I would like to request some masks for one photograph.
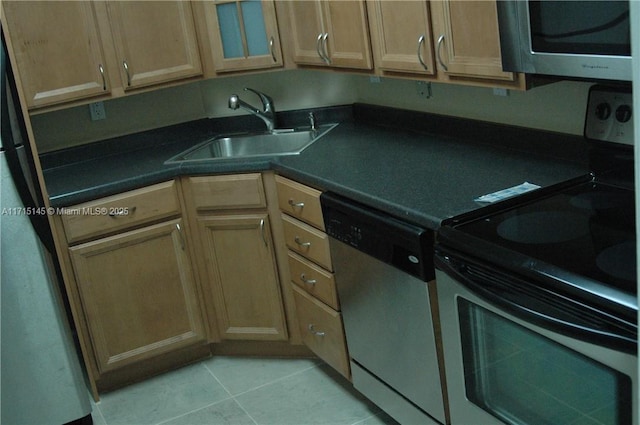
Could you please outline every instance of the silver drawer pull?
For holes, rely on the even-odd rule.
[[[289,199],[288,202],[289,205],[294,208],[302,208],[305,206],[304,202],[294,202],[294,200],[293,199]]]
[[[317,280],[315,279],[307,279],[304,273],[301,273],[300,278],[302,282],[311,286],[314,286],[317,282]]]
[[[309,247],[311,246],[311,242],[302,242],[298,236],[297,235],[294,239],[295,242],[298,246],[303,247]]]
[[[112,218],[116,219],[115,218],[132,215],[135,211],[136,210],[136,206],[132,206],[134,207],[121,207],[123,208],[118,207],[110,208],[108,215]]]
[[[309,332],[312,334],[316,336],[323,337],[325,336],[325,332],[315,330],[314,326],[313,324],[309,324],[308,327]]]

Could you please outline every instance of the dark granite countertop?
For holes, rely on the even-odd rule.
[[[346,120],[299,155],[176,164],[165,164],[166,160],[199,142],[247,123],[232,119],[218,120],[203,120],[142,133],[43,156],[42,161],[47,188],[53,206],[67,206],[184,175],[231,173],[274,169],[281,174],[322,189],[333,191],[433,230],[445,219],[476,210],[484,205],[473,200],[482,195],[527,182],[546,187],[588,174],[586,145],[580,137],[538,131],[366,105],[354,105],[337,111],[319,111],[320,122]],[[282,120],[288,125],[306,114],[305,110],[294,117],[286,117]],[[249,127],[257,124],[251,119]]]

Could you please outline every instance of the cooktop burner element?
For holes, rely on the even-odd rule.
[[[568,241],[585,235],[587,225],[585,216],[576,213],[564,211],[537,211],[514,216],[506,219],[497,226],[497,233],[504,239],[520,243],[529,244],[535,244],[556,243]]]
[[[588,192],[575,195],[570,201],[572,205],[578,208],[589,210],[603,210],[620,208],[624,208],[629,200],[627,194],[598,192]]]
[[[635,259],[636,257],[636,246],[635,241],[628,241],[610,247],[605,249],[597,256],[596,261],[597,266],[604,272],[617,278],[635,282],[636,278],[637,268]]]
[[[479,252],[491,250],[490,246],[496,246],[503,250],[505,259],[512,253],[533,259],[532,268],[544,263],[554,270],[565,270],[573,274],[620,289],[628,293],[636,294],[635,261],[635,212],[633,191],[593,180],[550,194],[493,214],[456,226],[461,231],[468,234],[489,245],[475,248]],[[522,260],[507,260],[514,264],[520,264]]]

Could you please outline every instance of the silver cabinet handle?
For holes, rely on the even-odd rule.
[[[316,49],[319,57],[324,61],[326,62],[326,60],[321,51],[321,45],[322,41],[323,33],[319,33],[321,34],[318,34],[316,45]]]
[[[292,199],[289,199],[288,202],[289,205],[294,208],[303,208],[305,204],[303,203],[305,202],[296,202]]]
[[[116,207],[110,208],[108,215],[112,218],[116,219],[115,218],[132,215],[136,210],[136,206],[131,206],[133,207],[121,207],[123,208]]]
[[[105,74],[103,65],[101,64],[98,65],[99,72],[100,72],[103,84],[103,91],[105,91],[107,90]]]
[[[265,233],[265,221],[266,220],[262,219],[260,221],[260,229],[262,237],[265,247],[268,246],[268,245]]]
[[[176,223],[176,228],[178,232],[180,238],[181,248],[183,250],[185,250],[185,242],[181,227],[179,223]]]
[[[313,324],[309,324],[308,327],[309,332],[312,334],[316,336],[323,337],[325,336],[325,332],[315,330],[315,328]]]
[[[422,48],[425,42],[425,36],[421,35],[418,40],[418,44],[417,51],[418,60],[425,70],[428,70],[428,68],[422,57]]]
[[[271,36],[269,42],[269,47],[271,55],[273,62],[277,62],[277,58],[276,57],[274,48],[275,46],[275,41],[273,36]]]
[[[311,246],[311,242],[302,242],[298,236],[295,236],[294,240],[296,244],[297,244],[301,247],[309,247]]]
[[[129,68],[126,60],[124,60],[123,63],[123,67],[125,71],[127,79],[127,85],[130,86],[131,86],[131,79],[129,71]]]
[[[445,38],[444,34],[442,35],[440,35],[440,36],[437,43],[437,50],[436,48],[437,54],[437,58],[439,63],[444,70],[444,71],[448,71],[448,68],[444,63],[441,56],[441,47],[445,40]]]
[[[330,59],[327,47],[327,41],[329,34],[325,33],[322,38],[322,49],[324,54],[323,57],[324,61],[325,59],[326,64],[330,65],[331,63],[331,59]]]
[[[300,278],[303,283],[314,287],[317,282],[317,280],[315,279],[307,279],[305,274],[303,273],[301,273]]]

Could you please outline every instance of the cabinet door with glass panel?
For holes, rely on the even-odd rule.
[[[208,32],[211,40],[211,48],[216,72],[222,72],[279,67],[283,66],[283,61],[274,2],[270,0],[216,0],[203,3]]]

